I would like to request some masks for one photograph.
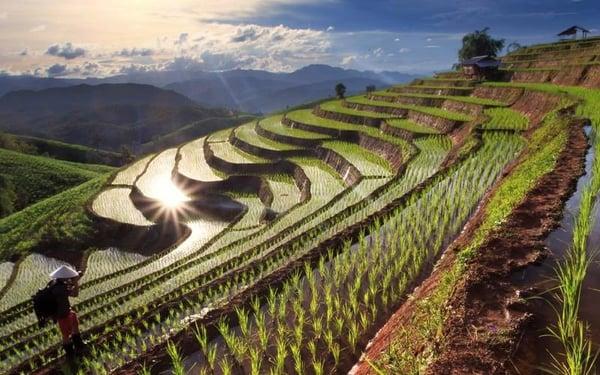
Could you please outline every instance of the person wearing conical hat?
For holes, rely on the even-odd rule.
[[[79,323],[77,315],[70,305],[69,297],[77,297],[79,293],[78,281],[81,276],[81,273],[66,265],[62,265],[50,274],[51,280],[49,286],[54,297],[56,306],[55,314],[52,318],[57,323],[62,336],[62,342],[65,353],[68,359],[74,359],[76,355],[84,353],[87,349],[86,344],[82,339],[79,329]]]

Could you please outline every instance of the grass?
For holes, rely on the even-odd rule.
[[[525,131],[529,126],[529,120],[526,116],[519,112],[510,108],[492,108],[484,110],[484,114],[490,117],[488,121],[481,125],[481,129],[492,130],[510,130]]]
[[[5,179],[5,189],[11,189],[14,193],[13,201],[3,208],[0,213],[6,215],[20,210],[32,204],[113,170],[112,167],[97,165],[72,163],[39,156],[30,155],[8,150],[0,149],[0,173]],[[6,190],[2,191],[6,194]]]
[[[323,147],[333,150],[347,160],[359,170],[363,176],[389,176],[394,174],[392,167],[385,159],[355,144],[337,141],[328,141],[323,144]]]
[[[89,239],[94,232],[92,222],[85,212],[85,204],[96,194],[101,190],[108,179],[108,175],[103,175],[39,202],[21,211],[0,220],[0,259],[6,260],[29,253],[35,250],[43,252],[45,246],[59,246],[65,249],[75,249],[89,246]]]

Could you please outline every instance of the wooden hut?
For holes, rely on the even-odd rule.
[[[582,38],[585,39],[590,32],[590,31],[582,27],[576,25],[566,29],[558,34],[557,35],[562,39],[566,39],[570,37],[571,37],[576,40],[578,32],[581,32]]]
[[[478,56],[465,60],[461,63],[464,75],[472,79],[476,79],[493,78],[497,73],[500,65],[500,61],[493,56],[487,55]]]

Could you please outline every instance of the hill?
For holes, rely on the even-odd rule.
[[[47,138],[109,150],[118,150],[124,145],[134,148],[138,145],[175,130],[184,125],[207,118],[221,117],[226,119],[231,117],[228,111],[216,109],[206,109],[198,105],[188,98],[174,92],[147,85],[129,84],[104,84],[96,86],[84,85],[61,88],[54,88],[37,91],[28,90],[11,92],[0,98],[0,129],[17,134]]]
[[[39,201],[111,171],[111,167],[99,165],[72,163],[39,156],[29,155],[0,148],[0,183],[2,187],[0,201],[0,218],[9,215]]]

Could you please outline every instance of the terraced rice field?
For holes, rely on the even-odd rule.
[[[80,373],[142,373],[168,371],[175,373],[323,374],[347,372],[358,360],[367,343],[431,269],[485,201],[503,183],[517,161],[525,161],[537,139],[533,130],[551,126],[534,119],[545,116],[548,123],[559,118],[556,105],[540,113],[524,110],[520,101],[510,102],[489,84],[484,91],[475,81],[439,77],[379,92],[323,103],[313,109],[298,110],[224,130],[144,158],[117,172],[89,205],[89,213],[101,223],[143,231],[149,237],[161,230],[181,231],[179,240],[152,254],[114,248],[96,250],[88,255],[80,295],[73,300],[84,334],[93,345],[93,352],[78,365]],[[0,264],[0,371],[4,373],[39,373],[65,365],[55,327],[38,328],[28,296],[45,283],[45,275],[61,262],[33,254],[17,264]]]

